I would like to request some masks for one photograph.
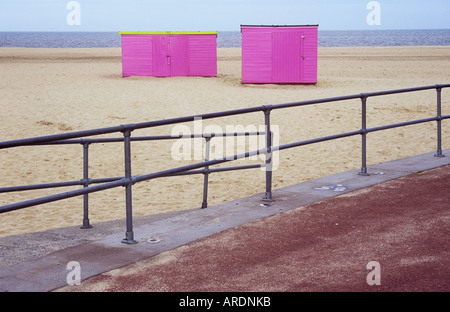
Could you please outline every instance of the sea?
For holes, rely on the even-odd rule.
[[[343,47],[366,46],[450,46],[450,29],[442,29],[438,30],[357,30],[341,31],[319,30],[319,47]],[[55,48],[108,48],[121,47],[121,38],[118,32],[0,32],[0,47]],[[234,47],[241,47],[241,33],[238,31],[218,31],[217,46],[221,48]]]

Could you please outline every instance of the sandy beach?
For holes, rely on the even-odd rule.
[[[237,48],[218,48],[218,77],[180,77],[166,78],[144,77],[122,77],[121,49],[50,49],[0,48],[0,141],[91,129],[256,106],[429,85],[449,83],[450,61],[450,47],[387,47],[319,48],[318,81],[317,85],[241,85],[241,50]],[[0,150],[0,187],[77,180],[83,179],[82,145],[22,147]],[[273,189],[328,175],[361,167],[360,137],[352,137],[280,152],[278,165],[273,174]],[[360,101],[352,100],[277,111],[272,112],[272,125],[278,128],[280,144],[360,129]],[[138,216],[200,207],[202,201],[203,175],[156,179],[133,186],[133,213]],[[80,197],[11,212],[0,214],[0,237],[82,224],[82,198]],[[434,151],[436,147],[436,124],[430,123],[368,134],[368,165]],[[367,125],[371,127],[434,116],[436,112],[436,92],[432,90],[369,99]],[[265,173],[257,168],[251,170],[210,174],[208,204],[212,205],[265,191]],[[174,140],[132,143],[132,174],[144,174],[192,163],[192,161],[174,159],[172,149]],[[123,176],[123,144],[99,144],[90,146],[90,177],[95,178]],[[90,195],[90,223],[125,218],[125,196],[122,187]],[[257,128],[264,123],[264,114],[259,113],[202,121],[202,128],[225,130],[227,126],[253,125]],[[71,188],[0,194],[0,206],[36,197],[67,191]],[[132,136],[151,135],[171,135],[174,126],[134,131]],[[450,89],[442,91],[442,114],[450,114]],[[448,148],[450,140],[450,123],[444,120],[443,135],[443,148]],[[239,164],[260,164],[259,160],[241,160]]]

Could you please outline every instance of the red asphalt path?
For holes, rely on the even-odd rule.
[[[450,166],[444,166],[436,169],[404,177],[259,220],[211,236],[125,267],[98,275],[82,281],[82,286],[64,288],[65,291],[81,291],[216,292],[220,291],[233,292],[310,292],[387,291],[391,292],[402,291],[446,292],[450,290],[449,246],[450,228]],[[379,277],[379,285],[368,285],[367,278],[372,281]],[[367,264],[376,260],[380,270]]]

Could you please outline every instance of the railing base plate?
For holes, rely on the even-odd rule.
[[[137,244],[138,242],[134,240],[123,239],[121,242],[125,244]]]

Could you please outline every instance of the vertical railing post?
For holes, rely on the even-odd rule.
[[[357,174],[364,176],[369,176],[367,169],[366,159],[367,153],[366,142],[367,130],[366,119],[367,121],[366,111],[367,97],[364,93],[361,96],[361,134],[362,138],[361,145],[362,160],[361,171]]]
[[[123,132],[124,138],[125,167],[125,178],[127,182],[125,186],[126,202],[126,227],[125,240],[124,238],[121,243],[132,244],[138,243],[134,239],[133,227],[132,214],[132,186],[131,163],[131,130],[128,129]]]
[[[201,209],[202,208],[207,208],[208,204],[207,202],[208,192],[208,188],[209,170],[209,166],[205,166],[204,171],[204,176],[203,195],[203,200]],[[210,143],[211,137],[205,137],[206,142],[205,147],[205,161],[209,161],[210,155]]]
[[[266,156],[266,184],[265,197],[261,200],[271,202],[273,201],[272,196],[272,150],[271,152],[272,146],[272,134],[270,124],[270,115],[271,109],[266,109],[264,110],[265,120],[266,142],[267,153]]]
[[[441,104],[441,93],[442,89],[441,87],[437,87],[436,89],[437,93],[437,151],[435,155],[433,156],[438,157],[445,157],[442,152],[442,129],[441,127],[442,123]]]
[[[89,147],[90,143],[86,142],[82,144],[83,146],[83,176],[84,188],[87,188],[89,185]],[[84,193],[83,198],[83,224],[80,229],[88,229],[93,227],[90,225],[89,216],[89,195]]]

